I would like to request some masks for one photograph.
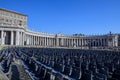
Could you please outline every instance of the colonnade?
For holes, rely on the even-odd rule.
[[[45,37],[40,36],[26,35],[26,45],[39,46],[54,47],[103,47],[108,46],[108,39],[106,37],[100,38],[102,37],[97,37],[91,38],[92,37],[85,38],[87,37],[72,38],[61,36],[63,37],[59,36],[61,37],[57,36],[58,37],[54,36],[56,37],[49,37],[43,36]]]
[[[111,39],[110,41],[108,36],[82,36],[77,37],[75,36],[63,36],[59,35],[59,37],[56,33],[56,35],[40,34],[37,34],[30,32],[18,30],[2,30],[0,31],[1,33],[1,44],[4,45],[20,45],[24,46],[25,45],[32,46],[36,46],[51,47],[72,47],[70,48],[75,47],[101,47],[116,46],[118,45],[118,42],[116,42],[118,38],[118,37],[113,36],[109,38]]]
[[[21,32],[17,30],[18,31],[12,30],[7,31],[9,30],[1,30],[1,35],[0,36],[1,36],[0,40],[0,44],[3,45],[24,45],[24,32]],[[7,33],[8,33],[8,34],[7,35]]]
[[[37,46],[50,46],[48,47],[53,46],[57,45],[56,44],[56,39],[52,37],[48,37],[42,36],[44,37],[40,36],[36,36],[30,35],[26,35],[26,38],[25,39],[26,45]]]

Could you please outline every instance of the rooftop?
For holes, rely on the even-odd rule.
[[[1,10],[12,13],[19,14],[17,15],[28,16],[26,14],[22,14],[22,13],[10,10],[4,9],[5,8],[0,8],[0,10]]]

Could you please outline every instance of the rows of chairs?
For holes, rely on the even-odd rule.
[[[53,69],[58,72],[55,76],[56,76],[57,80],[61,80],[63,78],[60,78],[60,77],[65,75],[73,79],[78,80],[76,79],[83,80],[120,80],[119,75],[120,77],[120,53],[119,51],[115,51],[97,50],[88,50],[70,49],[65,49],[47,48],[20,48],[20,49],[22,52],[30,57],[36,58],[36,60],[45,65],[52,68]],[[43,75],[42,72],[41,75]],[[58,74],[59,73],[61,74]]]

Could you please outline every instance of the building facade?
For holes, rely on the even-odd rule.
[[[80,48],[105,48],[116,47],[120,46],[120,34],[111,34],[111,33],[103,35],[89,35],[91,36],[85,35],[70,35],[56,34],[50,34],[41,32],[37,32],[27,29],[27,15],[19,13],[14,11],[8,10],[1,8],[0,9],[0,44],[3,45],[11,45],[28,46],[34,46],[51,47],[67,47],[71,48],[75,47]]]

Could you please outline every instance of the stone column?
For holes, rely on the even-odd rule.
[[[51,46],[52,42],[51,38],[49,38],[49,46]]]
[[[75,39],[75,47],[77,47],[77,39]]]
[[[46,36],[46,46],[48,46],[48,38]]]
[[[78,37],[78,48],[80,45],[80,39]]]
[[[50,38],[48,38],[48,46],[50,46],[50,42],[51,44],[50,39]]]
[[[80,39],[78,37],[78,48],[80,45]]]
[[[4,31],[2,29],[1,34],[1,44],[4,45]]]
[[[33,36],[33,45],[35,45],[35,36]]]
[[[39,45],[39,36],[37,36],[37,45]]]
[[[36,46],[36,36],[34,36],[34,41],[35,39],[34,43]]]
[[[21,45],[23,45],[23,32],[21,32],[21,34],[22,40]]]
[[[84,39],[82,39],[82,48],[84,45]]]
[[[46,36],[46,45],[47,47],[47,42],[48,38]]]
[[[23,43],[23,36],[21,31],[20,34],[20,38],[21,42],[20,40],[20,45],[24,44]]]
[[[63,46],[63,38],[61,38],[61,46]]]
[[[13,39],[14,41],[13,36],[13,31],[11,31],[11,45],[13,45]]]
[[[35,45],[37,45],[37,36],[35,36]]]
[[[68,47],[68,38],[66,38],[66,47]]]
[[[54,46],[53,42],[53,38],[51,38],[51,46],[53,47]]]
[[[47,43],[49,47],[49,45],[50,41],[48,37]]]
[[[70,39],[68,37],[68,47],[70,47]]]
[[[27,34],[25,34],[25,40],[27,46]]]
[[[45,40],[43,36],[42,39],[42,46],[45,46]]]
[[[113,36],[112,38],[112,48],[114,45],[115,40]]]
[[[38,45],[38,36],[36,36],[36,45]]]
[[[82,48],[85,44],[85,39],[82,39]]]
[[[73,39],[71,39],[71,47],[73,47]]]
[[[55,48],[56,44],[56,38],[53,38],[53,45]]]
[[[67,40],[67,47],[69,47],[69,37]]]
[[[49,47],[50,47],[52,43],[51,38],[49,38],[49,43],[48,41],[49,45],[48,43]]]
[[[68,39],[69,43],[69,47],[68,45],[69,48],[71,46],[70,42],[70,38]]]
[[[32,47],[34,43],[33,42],[33,35],[31,36],[32,40],[31,39],[32,45],[31,43]]]
[[[114,42],[114,46],[116,46],[117,48],[118,44],[118,35],[115,35],[114,40],[113,44]]]
[[[71,41],[71,48],[72,46],[72,37],[70,43]]]
[[[41,36],[40,38],[40,47],[41,45]]]
[[[31,37],[31,47],[33,43],[32,41],[33,37],[32,39],[32,34]]]
[[[43,37],[41,37],[41,46],[43,46]]]
[[[31,34],[31,46],[33,46],[33,36]]]
[[[79,47],[81,47],[81,39],[79,39]]]
[[[47,46],[49,46],[49,42],[50,42],[48,37],[47,40]]]
[[[48,46],[49,48],[51,41],[50,43],[50,38],[48,38]]]
[[[39,38],[40,43],[39,41],[40,45],[41,47],[41,37],[39,37]]]
[[[24,32],[22,32],[22,43],[24,46],[25,37]]]
[[[16,45],[19,45],[19,31],[16,31]]]
[[[34,44],[34,36],[32,34],[32,47]]]
[[[78,39],[76,39],[76,47],[78,47],[78,43],[79,43]]]
[[[59,46],[59,39],[60,38],[56,37],[56,46]]]
[[[47,37],[45,37],[45,46],[47,46]]]
[[[69,45],[69,42],[67,37],[66,40],[67,46],[66,47],[70,46]]]
[[[20,38],[19,42],[20,40],[19,45],[21,45],[22,40],[21,31],[20,34],[19,38],[20,36],[19,40]]]
[[[38,47],[39,45],[39,35],[38,37]]]
[[[44,37],[44,46],[46,46],[46,37]]]
[[[65,47],[67,47],[67,38],[65,38]]]
[[[31,45],[31,35],[29,35],[30,39],[30,44],[28,45]]]
[[[80,48],[82,45],[82,39],[80,39]]]
[[[37,40],[37,35],[35,39],[36,39],[36,46],[38,41]]]
[[[55,47],[55,38],[53,38],[53,47]]]
[[[29,37],[29,46],[31,42],[31,38],[30,35],[28,35]]]
[[[24,40],[25,42],[24,38],[25,40],[25,36],[23,32],[22,35],[23,39],[22,40],[24,46]]]
[[[35,45],[35,36],[33,36],[33,45]]]
[[[41,37],[41,45],[44,46],[44,37]]]
[[[42,42],[41,43],[43,47],[44,45],[44,37],[42,37]]]
[[[49,46],[51,46],[52,42],[51,38],[49,38]]]

